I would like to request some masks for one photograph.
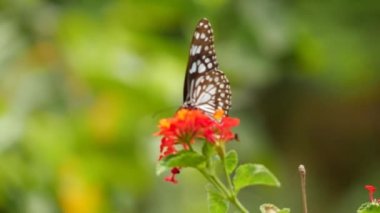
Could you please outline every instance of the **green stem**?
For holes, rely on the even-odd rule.
[[[225,185],[216,175],[214,175],[213,171],[210,171],[203,168],[198,168],[198,169],[205,178],[218,190],[222,193],[224,194],[225,198],[229,200],[232,204],[236,206],[236,208],[242,212],[243,213],[249,213],[249,212],[241,203],[238,199],[233,187],[232,181],[230,176],[228,173],[225,160],[225,154],[224,147],[219,154],[221,158],[223,166],[224,173],[225,173],[228,184],[228,189]]]
[[[241,203],[238,199],[234,189],[230,175],[228,173],[226,165],[225,157],[226,155],[224,147],[222,149],[222,155],[220,155],[222,162],[224,168],[223,168],[227,181],[227,182],[229,186],[230,195],[231,195],[229,200],[242,212],[247,213],[249,212]]]
[[[217,176],[213,175],[211,175],[211,177],[219,187],[222,191],[225,194],[226,198],[230,199],[232,197],[232,193],[231,192],[223,183]]]
[[[241,212],[245,213],[249,213],[249,212],[240,202],[235,194],[234,194],[231,200],[230,200]]]
[[[225,186],[220,180],[218,177],[212,175],[211,178],[215,180],[215,181],[222,189],[226,196],[230,201],[232,203],[242,212],[245,213],[249,213],[249,212],[241,203],[238,199],[236,194],[235,194],[233,189],[232,188],[228,189]],[[231,185],[232,187],[232,184]]]
[[[202,175],[222,193],[223,193],[228,200],[233,204],[235,205],[237,209],[244,213],[249,213],[249,211],[241,204],[233,190],[228,189],[220,180],[219,178],[209,173],[205,170],[200,168],[198,168],[198,171],[200,171]]]
[[[215,188],[217,188],[220,192],[225,194],[226,198],[229,198],[229,192],[228,190],[221,181],[214,176],[207,172],[206,170],[198,168],[198,172],[199,170],[205,178],[211,183],[213,184]]]
[[[223,147],[223,156],[219,156],[221,157],[221,159],[223,166],[223,170],[225,174],[229,188],[233,193],[234,191],[234,189],[230,175],[228,173],[226,165],[225,156],[225,151]]]

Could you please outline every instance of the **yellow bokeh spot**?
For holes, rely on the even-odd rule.
[[[102,94],[98,96],[96,100],[89,110],[89,125],[92,135],[94,135],[97,142],[108,142],[113,140],[116,136],[119,130],[120,120],[122,116],[123,110],[125,107],[122,102],[122,98],[115,94],[109,93],[105,93],[107,94]]]
[[[59,173],[58,197],[62,213],[93,213],[100,212],[102,200],[101,192],[98,186],[93,184],[89,183],[83,175],[76,163],[79,163],[74,161],[66,164],[61,167]]]

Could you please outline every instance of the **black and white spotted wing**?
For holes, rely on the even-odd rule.
[[[216,57],[214,46],[213,30],[208,20],[204,18],[199,21],[193,36],[190,48],[190,53],[186,71],[184,88],[183,107],[188,108],[196,108],[201,110],[211,116],[214,114],[217,109],[223,109],[225,115],[228,115],[229,110],[231,107],[231,92],[228,80],[222,71],[218,69],[218,64]]]

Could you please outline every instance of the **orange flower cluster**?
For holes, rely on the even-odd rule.
[[[203,139],[212,144],[228,142],[236,138],[231,129],[239,124],[239,119],[229,117],[224,115],[223,110],[217,110],[213,117],[210,117],[198,109],[187,109],[183,108],[176,112],[173,118],[166,118],[159,121],[159,131],[155,134],[158,136],[162,136],[160,147],[160,160],[164,157],[176,153],[178,148],[177,145],[181,146],[187,151],[193,143],[195,143],[196,139]],[[175,167],[175,171],[171,177],[166,179],[171,182],[175,182],[175,174],[179,174],[179,169]]]
[[[226,142],[234,139],[235,135],[231,129],[239,124],[239,119],[228,117],[223,115],[223,110],[219,110],[215,113],[214,118],[211,118],[200,110],[194,109],[181,109],[171,118],[166,118],[159,121],[159,130],[155,135],[162,136],[160,150],[160,159],[166,156],[177,152],[175,145],[179,144],[183,146],[184,149],[188,149],[190,145],[194,143],[196,139],[206,139],[209,143],[222,142]]]

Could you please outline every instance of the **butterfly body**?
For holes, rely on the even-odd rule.
[[[231,107],[231,91],[228,79],[218,67],[214,45],[213,31],[208,20],[204,18],[199,21],[194,33],[190,47],[189,58],[186,71],[184,90],[183,103],[182,108],[199,109],[211,116],[219,109],[223,110],[225,115],[227,115]]]

